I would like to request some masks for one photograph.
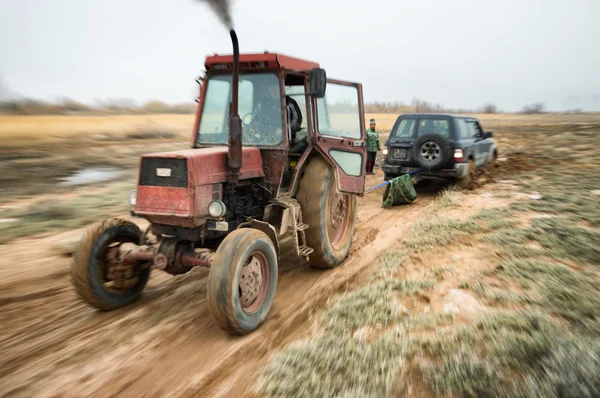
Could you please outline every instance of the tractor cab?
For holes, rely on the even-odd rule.
[[[326,79],[325,71],[317,63],[274,53],[239,54],[239,77],[237,109],[241,120],[241,143],[243,147],[254,147],[260,150],[265,168],[269,170],[268,178],[271,186],[276,187],[275,197],[280,191],[294,195],[298,187],[299,170],[311,154],[318,152],[334,165],[338,178],[340,191],[352,194],[362,194],[364,186],[364,111],[362,107],[362,90],[359,84]],[[231,115],[232,91],[234,64],[233,55],[213,55],[206,58],[204,76],[198,80],[201,86],[193,144],[195,148],[229,145],[229,120]]]

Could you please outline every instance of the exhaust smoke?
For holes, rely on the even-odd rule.
[[[198,0],[199,2],[204,3],[209,5],[218,16],[221,20],[228,30],[233,30],[233,23],[231,15],[231,10],[230,6],[233,0]]]

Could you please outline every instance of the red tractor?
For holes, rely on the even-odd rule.
[[[207,290],[209,310],[220,326],[231,333],[244,334],[253,331],[264,322],[275,295],[281,242],[288,239],[295,247],[296,253],[318,268],[333,268],[342,263],[349,252],[357,217],[357,197],[364,194],[365,132],[361,84],[328,79],[317,63],[273,53],[240,54],[236,34],[232,29],[233,54],[206,57],[204,76],[197,80],[201,87],[191,149],[173,152],[148,154],[141,157],[137,190],[130,197],[133,216],[146,218],[151,224],[144,233],[131,221],[116,218],[105,220],[90,228],[82,238],[72,261],[72,280],[78,295],[89,304],[101,310],[110,310],[130,304],[139,297],[149,278],[151,268],[159,268],[171,274],[183,274],[196,266],[210,267]]]

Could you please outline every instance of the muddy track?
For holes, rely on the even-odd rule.
[[[110,312],[98,312],[80,302],[71,287],[68,273],[69,259],[56,254],[51,247],[58,240],[81,235],[81,230],[39,238],[23,239],[0,247],[0,369],[0,396],[62,396],[248,396],[258,370],[272,352],[311,327],[316,314],[331,296],[358,282],[373,265],[380,252],[394,245],[424,213],[424,209],[436,195],[436,190],[422,192],[412,205],[385,210],[380,207],[381,191],[372,192],[360,200],[358,223],[350,256],[342,266],[330,271],[313,270],[293,255],[289,246],[283,247],[277,295],[269,316],[263,327],[248,336],[232,337],[222,331],[211,318],[206,305],[206,269],[196,269],[186,275],[174,277],[155,270],[141,300],[126,308]],[[373,185],[381,179],[373,179],[366,184]]]

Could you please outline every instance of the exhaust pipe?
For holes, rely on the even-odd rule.
[[[232,99],[230,105],[230,110],[228,144],[228,184],[232,189],[238,183],[240,171],[242,164],[242,126],[241,119],[238,113],[239,70],[239,46],[236,32],[232,29],[230,33],[233,46],[233,64],[232,87]]]

